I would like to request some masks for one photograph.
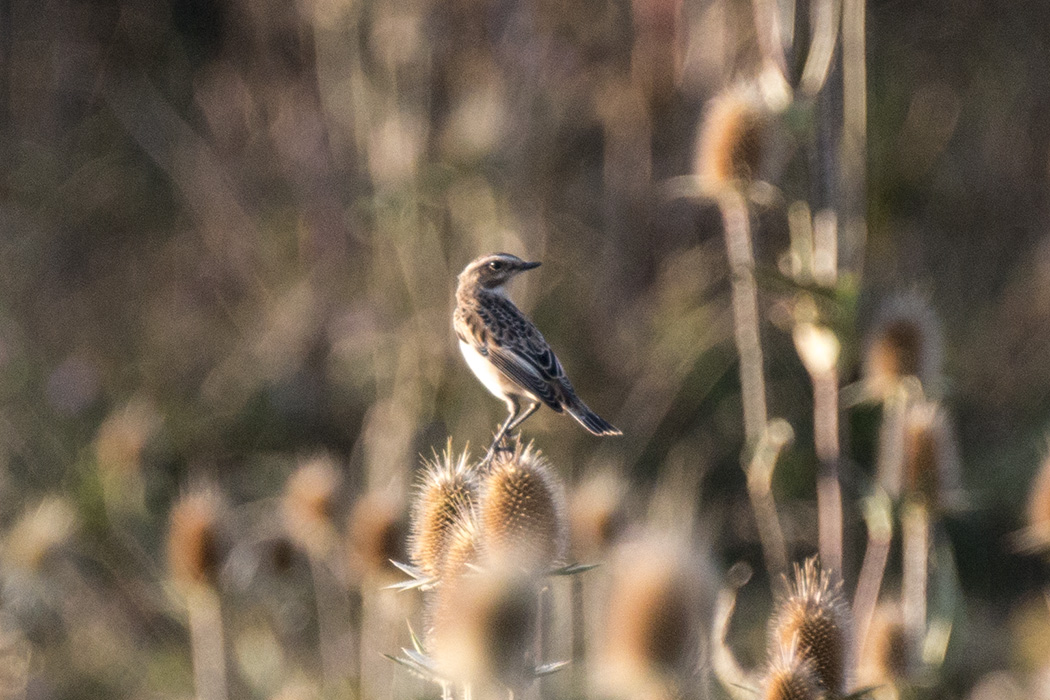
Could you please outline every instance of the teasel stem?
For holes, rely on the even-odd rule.
[[[224,700],[228,697],[225,649],[220,601],[216,592],[210,587],[199,586],[187,594],[188,619],[191,642],[193,668],[197,693],[200,700]]]
[[[926,633],[926,615],[928,570],[927,566],[930,547],[930,520],[928,511],[924,502],[909,499],[904,505],[901,516],[902,526],[902,610],[903,622],[911,648],[916,649],[921,645]]]
[[[745,436],[750,447],[757,445],[767,422],[766,394],[762,350],[760,341],[757,290],[754,273],[754,257],[751,239],[749,213],[744,194],[734,188],[727,188],[719,194],[718,201],[723,220],[723,229],[731,278],[731,292],[734,323],[734,338],[739,357]]]
[[[749,689],[750,679],[735,657],[726,640],[736,602],[738,589],[747,583],[752,573],[750,567],[743,563],[738,563],[731,568],[727,575],[727,583],[720,591],[716,599],[711,636],[712,657],[711,661],[716,677],[727,694],[736,700],[753,700],[755,694]]]
[[[585,688],[585,675],[583,664],[587,654],[585,602],[584,589],[582,576],[569,576],[570,584],[571,633],[572,637],[571,645],[570,688],[570,696],[575,697],[582,697],[586,695]]]
[[[841,0],[815,0],[810,3],[812,37],[799,85],[800,90],[804,95],[813,96],[819,92],[827,80],[838,37],[840,20]]]
[[[825,567],[834,571],[841,576],[843,560],[842,542],[843,538],[843,518],[841,488],[839,478],[840,449],[838,431],[838,373],[834,367],[827,372],[813,375],[814,403],[814,437],[816,453],[820,464],[817,479],[817,490],[820,554]]]
[[[323,558],[314,554],[309,554],[308,559],[311,577],[313,584],[318,632],[318,649],[321,660],[322,676],[327,683],[332,683],[339,679],[339,670],[342,665],[342,660],[338,652],[337,628],[335,623],[337,615],[335,613],[342,608],[337,599],[339,593]]]
[[[755,516],[767,570],[772,577],[784,572],[788,564],[786,542],[781,528],[771,487],[774,469],[779,456],[784,447],[790,443],[793,438],[793,432],[789,424],[781,419],[775,419],[767,425],[747,471],[748,481],[748,491]]]
[[[867,546],[854,597],[853,613],[856,626],[856,657],[859,658],[860,647],[867,638],[868,631],[876,608],[891,545],[893,532],[892,505],[889,498],[881,488],[866,499],[864,515],[868,532]]]

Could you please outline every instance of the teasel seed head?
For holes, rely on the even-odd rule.
[[[689,677],[698,666],[700,650],[700,630],[707,628],[705,611],[710,609],[708,575],[698,557],[683,546],[654,535],[649,535],[621,546],[614,559],[612,572],[613,582],[607,607],[605,663],[602,667],[603,679],[613,685],[608,690],[617,695],[632,695],[637,689],[652,685],[654,680],[680,681]]]
[[[812,663],[798,652],[798,639],[786,646],[779,645],[775,647],[763,682],[762,695],[763,700],[822,700],[824,694],[815,674]]]
[[[479,530],[473,512],[462,514],[452,526],[449,535],[445,555],[441,565],[440,577],[443,582],[453,582],[464,576],[475,572],[481,561],[481,547]]]
[[[905,415],[904,426],[902,490],[906,496],[923,499],[929,507],[936,509],[944,506],[960,489],[960,470],[955,435],[946,411],[939,402],[919,402],[908,407]]]
[[[626,488],[622,480],[608,475],[601,475],[588,480],[575,489],[570,500],[569,515],[572,551],[576,557],[597,557],[609,550],[622,536],[627,524],[627,519],[624,503]]]
[[[435,610],[430,638],[430,650],[441,672],[452,681],[484,685],[498,683],[513,689],[522,689],[529,679],[534,665],[533,653],[538,619],[538,583],[529,576],[523,576],[519,570],[496,567],[470,573],[451,580],[444,580],[436,590]]]
[[[409,552],[412,562],[429,577],[439,577],[449,539],[455,525],[464,514],[469,512],[477,498],[477,486],[468,464],[467,451],[454,456],[450,441],[443,453],[425,461],[418,485],[412,512]]]
[[[1032,546],[1031,548],[1044,550],[1050,547],[1050,456],[1046,456],[1043,461],[1042,465],[1033,479],[1030,489],[1027,506],[1028,532],[1026,538]]]
[[[905,377],[917,378],[926,394],[936,393],[941,382],[942,344],[940,325],[936,314],[927,301],[917,294],[912,293],[891,299],[880,312],[867,341],[864,355],[863,372],[868,390],[878,399],[887,399],[898,389]]]
[[[724,92],[709,102],[698,133],[696,151],[695,171],[703,191],[714,194],[729,188],[745,185],[758,177],[770,114],[757,93],[745,87],[735,87]]]
[[[498,455],[482,479],[477,516],[486,561],[538,570],[548,569],[564,557],[567,537],[563,485],[546,459],[531,443],[523,447],[519,440],[511,452]]]
[[[404,556],[403,544],[406,533],[406,525],[401,504],[392,497],[373,493],[361,497],[353,506],[348,521],[348,541],[351,570],[360,575],[382,575],[394,573],[397,569],[391,564],[391,560],[402,561]]]
[[[882,603],[875,610],[862,648],[858,665],[858,681],[863,686],[882,685],[892,685],[905,679],[910,672],[914,656],[913,651],[913,644],[904,626],[900,605],[893,603]]]
[[[187,587],[214,587],[217,580],[224,549],[223,537],[219,527],[224,507],[224,501],[217,492],[208,488],[202,488],[182,496],[173,506],[169,518],[168,545],[168,562],[170,574],[177,584]]]
[[[318,456],[303,463],[293,472],[286,483],[282,505],[285,524],[289,535],[302,549],[312,556],[323,556],[329,552],[336,540],[336,530],[334,519],[341,482],[341,476],[332,459],[326,456]]]
[[[794,582],[777,603],[771,625],[771,648],[789,648],[796,644],[799,656],[811,663],[820,687],[833,695],[843,696],[850,671],[851,623],[849,608],[841,592],[841,583],[832,581],[831,573],[821,570],[815,558],[811,558],[801,566],[794,566]]]

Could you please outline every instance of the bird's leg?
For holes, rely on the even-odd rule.
[[[540,408],[540,402],[534,401],[508,426],[506,432],[508,435],[515,430],[528,418]]]
[[[481,464],[486,464],[491,461],[497,449],[501,444],[514,421],[520,409],[520,405],[515,397],[508,397],[506,400],[509,413],[508,417],[501,425]]]

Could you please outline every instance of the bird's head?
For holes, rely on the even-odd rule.
[[[493,291],[499,291],[512,278],[520,273],[540,266],[541,262],[527,262],[513,255],[505,253],[495,253],[481,256],[470,263],[459,276],[459,285],[460,289],[476,287]]]

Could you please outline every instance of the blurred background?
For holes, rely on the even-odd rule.
[[[623,439],[597,440],[563,417],[543,410],[524,426],[570,484],[599,469],[616,469],[644,491],[667,467],[699,474],[699,507],[720,565],[761,561],[739,462],[743,434],[724,247],[717,208],[673,186],[694,171],[695,133],[709,99],[759,68],[750,3],[737,0],[367,0],[0,0],[0,693],[29,698],[192,697],[187,633],[167,582],[165,541],[171,504],[202,483],[224,492],[239,543],[267,540],[266,516],[296,466],[320,454],[339,466],[341,518],[356,494],[378,491],[405,507],[420,456],[446,444],[486,446],[505,409],[469,374],[450,331],[455,276],[475,255],[504,250],[545,264],[516,283],[511,295],[542,329],[586,403],[623,430]],[[940,317],[945,349],[945,402],[955,416],[967,503],[946,520],[963,592],[944,671],[923,697],[961,697],[990,670],[1026,674],[1050,664],[1050,614],[1042,599],[1048,571],[1038,557],[1013,553],[1008,535],[1023,526],[1028,487],[1045,453],[1050,399],[1050,86],[1050,5],[1036,0],[1014,2],[873,0],[867,7],[867,239],[844,252],[848,298],[836,306],[844,385],[858,380],[864,337],[884,300],[903,291],[922,295]],[[783,202],[767,197],[754,216],[770,408],[796,431],[774,481],[790,539],[799,555],[814,551],[811,389],[779,307],[784,290],[774,274],[788,245]],[[224,568],[231,644],[244,656],[270,659],[265,672],[248,663],[234,697],[272,697],[291,680],[316,672],[314,608],[301,561],[266,582],[251,552]],[[782,120],[766,173],[789,201],[834,202],[837,195],[814,183],[804,109]],[[878,411],[861,405],[844,413],[844,492],[856,500],[870,477]],[[847,579],[859,568],[864,532],[857,507],[847,507]],[[804,59],[788,50],[789,73]]]

